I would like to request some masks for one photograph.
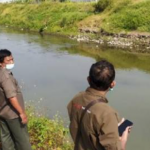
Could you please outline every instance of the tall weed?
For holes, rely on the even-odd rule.
[[[70,141],[69,140],[69,132],[68,128],[65,128],[62,119],[57,115],[52,119],[50,119],[43,115],[34,111],[34,109],[30,107],[28,107],[28,121],[29,119],[28,125],[30,137],[30,139],[32,146],[33,150],[68,150],[72,150],[72,146],[73,147]]]

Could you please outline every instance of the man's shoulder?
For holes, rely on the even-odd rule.
[[[107,103],[101,102],[100,102],[96,104],[91,108],[91,112],[92,110],[93,114],[97,115],[98,114],[103,114],[104,116],[108,114],[115,113],[113,114],[117,113],[117,111]]]
[[[82,98],[84,93],[86,92],[84,91],[82,91],[80,92],[73,97],[72,101],[78,101],[82,99],[80,98]]]
[[[68,107],[69,107],[74,103],[80,103],[84,93],[86,92],[84,91],[82,92],[80,92],[74,96],[70,102],[69,101]]]
[[[0,69],[0,81],[4,79],[5,78],[9,78],[10,73],[5,69]]]

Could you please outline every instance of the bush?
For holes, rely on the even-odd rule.
[[[50,119],[41,114],[35,112],[33,108],[29,107],[27,108],[28,120],[29,120],[28,124],[28,128],[30,136],[30,139],[32,147],[33,150],[72,150],[73,148],[73,146],[69,140],[69,129],[64,127],[64,124],[60,117],[57,115],[53,118],[55,119]]]
[[[111,5],[112,1],[113,0],[100,0],[95,4],[94,8],[95,6],[95,11],[97,12],[101,12],[105,10],[107,7]]]

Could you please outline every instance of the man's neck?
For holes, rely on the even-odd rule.
[[[101,95],[105,97],[107,92],[108,91],[99,91],[100,95]]]
[[[105,97],[108,91],[109,90],[103,91],[102,91],[95,89],[91,87],[89,88],[91,88],[98,92],[101,96]]]

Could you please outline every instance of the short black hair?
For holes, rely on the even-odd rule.
[[[94,63],[91,67],[89,73],[89,81],[90,87],[95,88],[93,89],[104,91],[108,89],[115,78],[115,70],[113,64],[112,64],[106,60],[101,60],[101,61]]]
[[[4,58],[10,56],[11,56],[11,52],[9,50],[5,49],[0,49],[0,63],[3,63],[4,62]]]

